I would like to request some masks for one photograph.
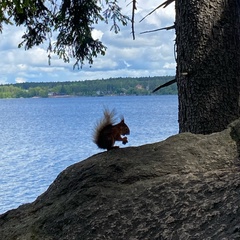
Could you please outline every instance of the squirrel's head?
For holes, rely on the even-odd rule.
[[[125,124],[124,119],[125,118],[122,118],[120,124],[119,124],[121,127],[121,135],[129,135],[130,134],[130,130],[128,126]]]

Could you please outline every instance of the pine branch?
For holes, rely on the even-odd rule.
[[[153,93],[160,89],[168,86],[176,82],[176,78],[172,80],[171,80],[166,83],[162,85],[161,85],[152,91],[152,93]]]
[[[137,2],[138,1],[134,0],[132,2],[132,32],[133,40],[135,40],[135,33],[134,24],[135,10],[137,10],[136,4]]]
[[[139,21],[141,22],[147,17],[157,10],[158,9],[162,7],[164,8],[171,4],[171,3],[175,1],[176,0],[169,0],[165,1],[165,2],[161,4],[149,13],[143,18]]]
[[[153,30],[146,31],[139,33],[142,34],[149,33],[163,30],[170,30],[175,28],[175,25],[173,25],[171,26],[162,28]]]

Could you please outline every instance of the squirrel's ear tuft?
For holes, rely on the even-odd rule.
[[[124,116],[122,115],[120,115],[121,122],[124,123]]]

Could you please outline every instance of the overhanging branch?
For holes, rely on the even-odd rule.
[[[165,1],[165,2],[161,4],[149,13],[143,18],[139,21],[141,22],[147,17],[157,10],[158,9],[162,7],[164,8],[171,4],[171,3],[175,1],[176,0],[169,0]]]
[[[173,79],[162,85],[161,85],[153,90],[152,93],[156,92],[157,91],[162,88],[166,87],[174,83],[176,83],[176,79],[177,78]]]
[[[137,10],[136,4],[136,0],[133,0],[132,3],[132,32],[133,40],[135,40],[135,33],[134,24],[135,10]]]
[[[173,25],[171,26],[162,28],[153,30],[146,31],[139,33],[142,34],[149,33],[163,30],[170,30],[175,28],[175,25]]]

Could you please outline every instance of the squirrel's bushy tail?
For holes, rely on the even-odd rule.
[[[104,110],[104,115],[96,124],[94,129],[93,138],[93,142],[96,143],[99,147],[99,142],[101,138],[102,133],[105,128],[109,126],[112,126],[116,121],[116,112],[114,108],[112,111],[111,111],[106,108]]]

